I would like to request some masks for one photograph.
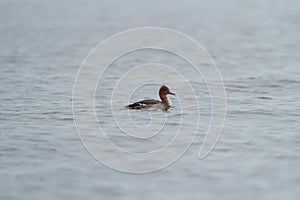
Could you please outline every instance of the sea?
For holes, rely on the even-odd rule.
[[[158,199],[185,200],[254,199],[272,200],[279,199],[298,200],[300,195],[300,37],[300,0],[188,0],[184,1],[166,0],[128,0],[0,0],[0,196],[0,200],[68,199],[77,200],[84,199],[149,200]],[[124,55],[111,64],[110,69],[95,91],[95,110],[99,124],[112,143],[131,152],[139,153],[153,151],[162,147],[174,138],[179,125],[187,135],[192,125],[199,124],[195,137],[191,144],[181,156],[167,166],[152,172],[138,174],[119,171],[99,161],[86,148],[79,135],[74,119],[72,104],[74,83],[82,62],[97,45],[110,37],[123,31],[145,27],[160,27],[181,32],[201,44],[215,63],[222,77],[226,96],[226,118],[220,136],[214,148],[204,159],[199,159],[199,152],[210,124],[212,106],[209,91],[204,81],[193,73],[190,65],[174,55],[159,50],[143,49]],[[197,97],[197,104],[189,91],[171,97],[173,105],[166,113],[160,110],[133,110],[128,113],[138,127],[148,127],[150,116],[157,122],[168,118],[161,133],[146,140],[128,137],[117,125],[110,105],[111,95],[117,82],[128,69],[147,63],[164,63],[180,71],[192,85]],[[149,98],[158,98],[159,83],[149,83],[135,90],[130,99],[124,99],[127,103]],[[164,82],[173,91],[178,92],[183,83],[175,79]],[[183,117],[188,117],[193,110],[200,112],[199,119],[191,118],[187,121],[179,121]],[[133,91],[129,82],[123,91],[125,95]],[[180,98],[185,99],[188,109],[181,109]],[[159,76],[160,72],[155,70],[146,77]],[[124,108],[125,104],[119,104],[120,112],[127,112]],[[133,76],[135,80],[143,80],[143,76]],[[127,118],[118,118],[124,122]]]

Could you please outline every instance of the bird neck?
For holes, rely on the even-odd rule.
[[[161,101],[169,107],[171,106],[171,103],[168,97],[166,96],[168,95],[160,95]]]

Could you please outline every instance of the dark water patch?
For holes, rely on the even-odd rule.
[[[219,152],[221,152],[226,153],[232,151],[232,149],[231,148],[227,148],[222,147],[218,148],[215,148],[214,151]]]
[[[13,152],[21,150],[19,149],[21,148],[11,147],[3,147],[5,148],[0,148],[1,151],[4,152]]]
[[[181,125],[181,123],[175,122],[166,122],[165,125],[173,126],[177,126]]]
[[[33,149],[40,151],[54,152],[58,152],[58,149],[57,148],[49,147],[36,147]]]
[[[265,96],[256,97],[259,99],[268,100],[274,100],[272,99],[274,98]]]
[[[280,88],[284,86],[276,84],[272,84],[267,87],[272,88]]]
[[[73,121],[75,119],[71,117],[66,117],[64,118],[57,118],[64,121]]]
[[[36,143],[34,142],[41,143],[45,143],[49,142],[49,140],[37,138],[28,138],[30,139],[26,139],[26,141],[32,142]]]
[[[288,79],[282,79],[277,82],[279,82],[285,84],[300,84],[300,80]]]
[[[227,85],[234,88],[245,89],[250,88],[250,86],[240,85]]]
[[[257,116],[261,115],[268,116],[278,116],[278,114],[273,112],[274,111],[259,109],[255,110],[241,110],[227,111],[227,114],[230,115],[230,114],[233,115],[250,115]]]
[[[256,76],[257,77],[253,76],[251,77],[247,77],[244,79],[249,80],[253,80],[260,79],[262,77]]]

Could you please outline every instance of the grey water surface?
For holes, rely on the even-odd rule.
[[[300,57],[300,2],[296,0],[230,0],[144,1],[136,0],[128,1],[68,0],[64,1],[52,0],[0,0],[0,200],[61,199],[175,199],[299,199],[300,193]],[[91,49],[111,35],[131,28],[154,26],[174,29],[189,35],[205,47],[218,66],[224,80],[227,98],[227,115],[221,138],[212,152],[203,161],[197,158],[209,121],[210,102],[208,92],[203,81],[190,71],[190,67],[179,59],[162,52],[148,51],[136,52],[113,63],[100,89],[96,93],[96,109],[99,121],[113,142],[132,151],[146,151],[159,148],[173,137],[180,115],[188,115],[188,111],[180,112],[177,98],[172,98],[174,106],[167,114],[168,121],[164,137],[155,137],[143,145],[139,141],[126,138],[113,121],[109,104],[109,99],[113,85],[124,71],[132,66],[149,62],[162,62],[179,68],[189,79],[199,95],[200,124],[198,133],[193,144],[178,161],[168,167],[156,172],[138,175],[117,172],[99,163],[85,150],[78,137],[72,114],[72,93],[75,77],[81,63]],[[157,97],[157,85],[150,85],[142,89],[137,90],[130,101],[146,98]],[[131,113],[136,123],[147,124],[148,118],[147,111],[135,111]],[[154,117],[165,117],[165,113],[155,110]],[[180,83],[169,86],[175,90],[180,87]]]

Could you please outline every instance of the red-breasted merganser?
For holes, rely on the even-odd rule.
[[[158,108],[163,110],[166,111],[171,107],[171,103],[168,97],[167,96],[168,94],[172,95],[176,95],[174,93],[170,92],[169,88],[167,86],[163,85],[164,86],[161,86],[159,90],[159,94],[161,101],[152,99],[144,100],[127,105],[126,108],[133,109],[151,108]]]

